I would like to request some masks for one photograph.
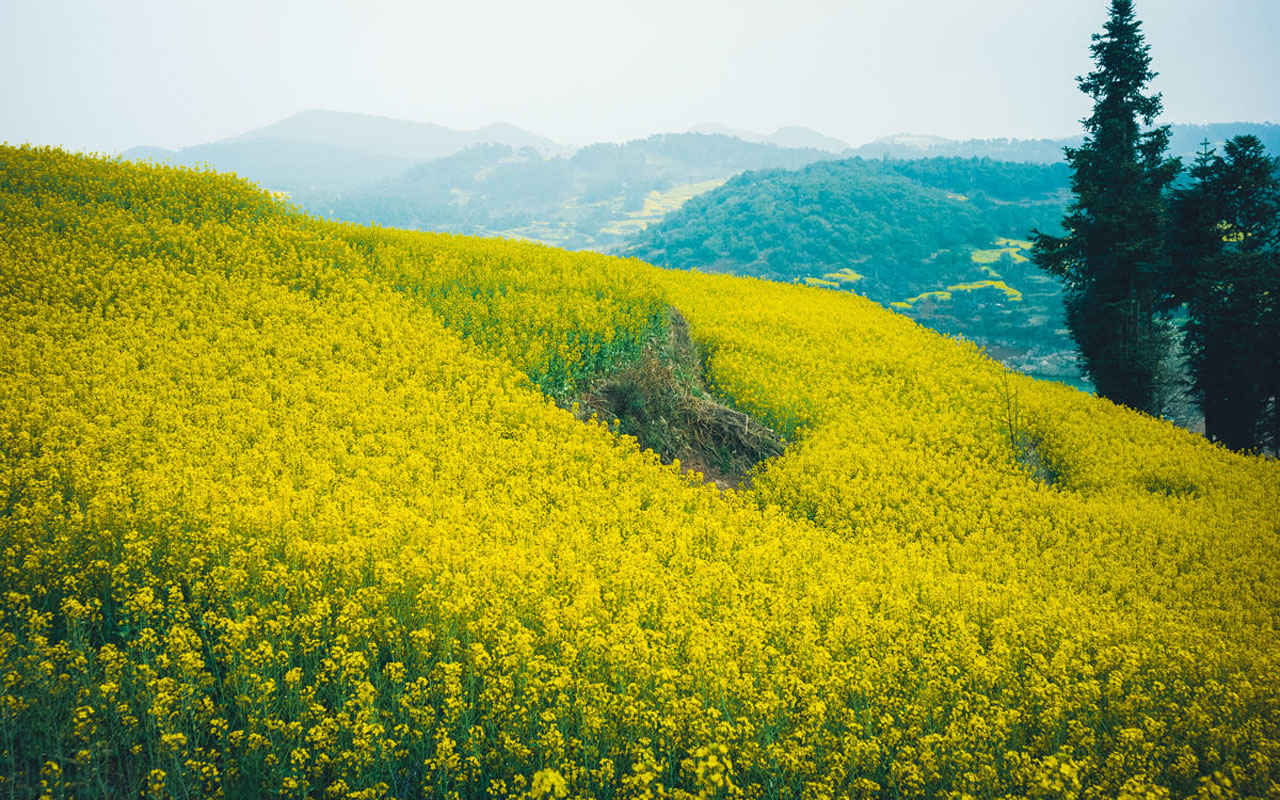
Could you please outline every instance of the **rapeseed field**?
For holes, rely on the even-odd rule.
[[[310,218],[236,177],[78,156],[51,149],[0,147],[0,797],[1088,798],[1280,797],[1280,467],[1062,386],[1011,375],[968,344],[936,335],[853,294],[696,273],[529,244],[341,225]],[[716,391],[788,438],[786,453],[757,467],[744,489],[721,491],[562,407],[594,375],[628,359],[667,323],[668,307],[687,318]]]

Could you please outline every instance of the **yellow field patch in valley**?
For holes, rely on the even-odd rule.
[[[1022,301],[1022,292],[1011,287],[1003,281],[995,280],[985,280],[976,282],[956,284],[947,287],[947,291],[953,292],[960,291],[972,291],[984,288],[995,288],[1005,293],[1007,299],[1014,301]]]
[[[626,218],[616,220],[601,228],[602,233],[617,235],[626,235],[643,230],[669,213],[678,209],[695,196],[717,188],[725,182],[728,178],[719,178],[705,181],[682,184],[663,191],[654,190],[647,195],[643,206],[640,210],[628,212]]]
[[[861,280],[864,276],[850,268],[846,267],[831,273],[826,273],[823,277],[830,281],[835,281],[839,283],[855,283]]]

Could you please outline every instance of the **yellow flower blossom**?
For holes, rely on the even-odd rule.
[[[0,731],[0,790],[12,795],[470,797],[1268,797],[1280,782],[1280,464],[1229,452],[1187,432],[1065,387],[1012,376],[979,352],[852,295],[719,275],[665,271],[634,261],[522,243],[336,224],[308,217],[234,176],[78,156],[51,149],[0,146]],[[686,316],[717,393],[787,436],[790,446],[736,490],[719,491],[562,406],[601,370],[625,361],[667,323],[668,306]]]

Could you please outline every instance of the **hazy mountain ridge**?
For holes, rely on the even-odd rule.
[[[496,143],[518,152],[530,147],[544,160],[573,157],[580,152],[599,154],[633,146],[634,142],[597,144],[575,149],[512,125],[500,122],[472,130],[457,130],[442,125],[347,112],[311,110],[223,140],[173,150],[151,146],[134,147],[123,154],[126,159],[189,165],[207,164],[221,171],[231,171],[276,190],[287,191],[309,206],[321,194],[330,205],[335,194],[358,191],[365,193],[421,163],[452,156],[465,148]],[[986,157],[1004,161],[1048,163],[1062,161],[1062,147],[1079,143],[1079,137],[1056,139],[993,139],[955,140],[931,135],[895,134],[853,148],[841,140],[802,126],[783,127],[768,135],[712,123],[695,126],[691,132],[717,137],[715,146],[704,148],[702,156],[720,165],[711,170],[692,163],[683,169],[690,174],[671,186],[725,178],[744,169],[802,166],[792,161],[742,158],[740,150],[726,158],[717,151],[734,150],[725,140],[806,152],[809,161],[855,156],[879,159],[916,159],[934,157]],[[1280,125],[1265,123],[1174,124],[1171,152],[1190,158],[1204,138],[1216,143],[1241,133],[1254,133],[1273,151],[1280,151]],[[555,236],[549,241],[570,246],[612,246],[578,232],[570,236]],[[689,135],[659,133],[656,137]],[[626,221],[615,215],[612,221]]]
[[[171,150],[150,146],[135,147],[122,153],[129,160],[150,160],[190,166],[208,164],[221,171],[231,171],[274,189],[301,196],[308,193],[343,191],[390,178],[421,162],[448,156],[474,144],[493,143],[519,148],[532,147],[546,153],[564,152],[565,148],[547,138],[501,122],[470,131],[457,130],[438,125],[355,113],[313,110],[301,112],[273,124],[215,142]]]
[[[824,150],[833,153],[843,153],[851,147],[847,142],[804,126],[784,126],[767,135],[747,130],[734,128],[716,123],[702,123],[691,128],[689,132],[730,136],[750,142],[769,144],[791,148],[810,148]]]
[[[399,174],[416,163],[414,159],[389,154],[359,150],[324,142],[293,139],[262,137],[235,141],[226,141],[188,147],[177,151],[151,147],[133,148],[122,155],[128,160],[147,160],[185,166],[208,165],[221,172],[233,172],[274,190],[282,190],[296,196],[316,192],[341,191]]]
[[[278,122],[245,133],[224,141],[237,142],[264,139],[282,139],[323,143],[421,161],[447,156],[469,146],[484,143],[497,143],[515,148],[532,147],[547,153],[562,152],[565,148],[552,140],[506,123],[495,123],[473,130],[459,130],[436,124],[356,113],[319,110],[309,110],[298,113]]]
[[[1081,136],[1032,139],[1000,138],[959,140],[927,135],[897,134],[880,138],[847,151],[848,155],[870,158],[911,159],[930,157],[990,158],[1007,161],[1049,163],[1063,161],[1063,147],[1080,145]],[[1222,142],[1237,135],[1250,134],[1257,136],[1271,152],[1280,151],[1280,125],[1272,123],[1231,122],[1204,124],[1171,124],[1170,154],[1189,161],[1206,138],[1213,146],[1220,146]]]

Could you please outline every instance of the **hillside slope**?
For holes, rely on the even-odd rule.
[[[252,186],[225,176],[99,161],[51,150],[0,148],[0,342],[0,469],[6,488],[0,522],[0,772],[11,795],[607,797],[1268,796],[1280,777],[1280,465],[1228,452],[1181,430],[1064,387],[1011,375],[974,350],[846,293],[658,269],[639,262],[512,242],[339,225],[297,215]],[[760,466],[749,489],[721,493],[547,399],[630,357],[671,305],[687,316],[716,390],[793,439],[785,454]]]
[[[1053,228],[1064,207],[1059,192],[1066,187],[1067,174],[1055,168],[976,161],[943,160],[886,164],[854,160],[817,162],[795,170],[775,170],[746,173],[701,196],[634,237],[623,252],[657,263],[678,268],[696,267],[787,281],[853,266],[864,278],[861,288],[873,298],[885,302],[936,286],[940,268],[927,263],[937,251],[988,245],[998,235],[1022,235],[1033,226]],[[1034,172],[1025,189],[1016,188],[1004,173]]]
[[[671,134],[617,144],[599,144],[583,148],[568,157],[547,157],[533,150],[494,145],[473,147],[450,157],[418,165],[399,176],[347,192],[304,200],[311,211],[343,220],[418,229],[484,235],[500,235],[535,240],[571,248],[607,251],[622,244],[634,226],[629,225],[649,203],[661,203],[663,194],[692,194],[744,170],[778,167],[794,168],[834,156],[822,150],[783,148],[716,135]]]
[[[911,161],[871,162],[856,159],[815,163],[798,170],[748,172],[701,196],[631,237],[621,252],[664,266],[707,270],[813,284],[857,293],[896,309],[942,333],[960,335],[985,346],[1021,371],[1078,382],[1073,345],[1064,328],[1060,286],[1028,263],[1026,238],[1032,228],[1056,231],[1065,207],[1069,172],[1065,165],[1032,165],[976,159],[936,158]]]

